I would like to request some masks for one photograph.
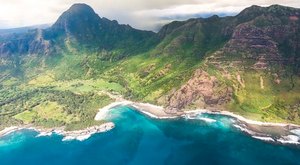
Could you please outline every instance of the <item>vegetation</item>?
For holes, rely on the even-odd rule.
[[[97,87],[95,87],[83,90],[81,86],[73,87],[69,90],[65,88],[52,86],[42,87],[29,85],[31,86],[28,86],[9,89],[2,89],[0,98],[1,102],[1,108],[0,123],[1,127],[17,123],[32,124],[45,127],[53,127],[66,126],[70,129],[77,129],[94,124],[98,124],[94,120],[95,114],[97,113],[98,109],[112,102],[112,101],[108,96],[99,94],[98,93]],[[6,118],[11,118],[8,123]],[[70,90],[72,90],[77,91],[75,93]]]
[[[190,79],[196,69],[202,69],[210,75],[215,76],[220,84],[233,88],[233,95],[231,101],[222,107],[253,119],[264,121],[271,121],[290,122],[300,124],[300,95],[299,60],[299,48],[293,47],[295,42],[299,40],[299,22],[289,24],[281,12],[295,12],[295,9],[275,7],[265,8],[254,7],[247,9],[235,17],[228,17],[222,18],[215,16],[205,19],[192,19],[182,22],[174,22],[165,26],[157,33],[140,31],[124,25],[98,17],[95,13],[89,16],[91,20],[97,21],[81,25],[81,20],[74,20],[77,27],[60,27],[59,21],[71,19],[66,15],[62,16],[56,25],[44,31],[41,44],[35,46],[32,52],[11,50],[12,46],[4,50],[10,50],[0,55],[0,129],[10,125],[25,124],[32,124],[45,127],[55,127],[64,126],[69,130],[79,129],[96,124],[103,123],[94,121],[97,110],[113,101],[108,96],[104,95],[99,91],[107,91],[120,94],[129,99],[163,105],[167,105],[169,95],[178,89]],[[255,54],[268,54],[268,47],[260,52],[247,44],[237,43],[232,51],[230,45],[234,42],[232,38],[233,32],[239,27],[248,25],[253,28],[267,31],[272,29],[262,29],[282,24],[289,25],[298,33],[287,34],[285,41],[277,41],[278,36],[274,36],[272,42],[278,42],[278,49],[282,56],[277,61],[294,61],[290,64],[270,64],[267,69],[258,69],[252,68],[260,57]],[[12,36],[13,42],[20,41],[27,41],[23,45],[39,42],[34,39],[37,32],[33,31],[29,34]],[[40,47],[45,42],[52,43],[51,48]],[[100,24],[104,26],[101,30],[92,27]],[[0,37],[1,43],[10,39]],[[72,13],[79,17],[80,13]],[[64,31],[71,31],[65,35]],[[264,40],[258,44],[268,42]],[[278,17],[277,8],[280,8]],[[241,81],[237,78],[239,74]],[[252,34],[250,29],[248,33]]]

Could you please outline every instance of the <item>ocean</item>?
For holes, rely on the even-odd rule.
[[[62,165],[146,165],[159,165],[163,164],[170,165],[212,165],[216,164],[235,165],[293,165],[300,164],[300,147],[294,146],[287,146],[272,144],[253,138],[242,132],[233,126],[234,120],[229,117],[218,115],[205,115],[198,119],[171,119],[165,120],[153,119],[127,107],[118,107],[113,109],[109,112],[107,120],[114,122],[116,127],[112,130],[104,133],[97,134],[84,141],[62,141],[62,137],[58,135],[47,136],[43,137],[35,137],[39,133],[29,130],[25,130],[13,133],[4,137],[0,138],[0,165]]]

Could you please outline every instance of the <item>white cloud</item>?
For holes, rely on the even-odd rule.
[[[103,16],[108,18],[117,20],[121,23],[125,24],[129,24],[136,28],[147,29],[153,29],[160,23],[164,23],[172,19],[180,17],[182,19],[190,17],[194,15],[202,15],[213,14],[228,13],[230,14],[239,12],[243,9],[254,4],[263,6],[267,6],[273,4],[280,4],[300,8],[300,0],[221,0],[161,0],[83,0],[51,0],[47,1],[41,0],[0,0],[0,28],[16,27],[48,23],[53,23],[63,11],[67,10],[73,3],[86,3],[93,7],[98,14],[102,17]]]
[[[59,4],[59,0],[44,1],[34,0],[12,0],[8,1],[4,0],[0,0],[0,19],[1,23],[5,25],[7,27],[11,27],[24,26],[36,24],[42,24],[46,23],[53,22],[58,15],[59,15],[62,10],[58,4]]]

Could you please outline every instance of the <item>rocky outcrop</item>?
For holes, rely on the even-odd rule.
[[[220,60],[228,59],[229,56],[232,61],[244,61],[238,65],[248,69],[250,68],[258,70],[263,70],[270,69],[273,65],[282,66],[289,65],[294,62],[299,62],[299,57],[296,52],[300,51],[299,43],[300,37],[298,32],[300,28],[300,24],[299,20],[300,14],[299,10],[275,5],[267,8],[259,8],[258,12],[251,10],[252,13],[256,13],[255,17],[250,20],[237,25],[233,30],[232,36],[230,39],[220,51],[219,56]],[[243,15],[246,15],[250,9],[246,9],[245,11],[238,15],[236,19],[244,18]]]
[[[272,38],[267,35],[263,30],[252,25],[244,24],[242,24],[236,28],[230,41],[225,45],[224,49],[223,49],[225,53],[240,53],[245,55],[245,58],[251,58],[255,59],[260,57],[263,54],[268,54],[266,58],[270,59],[275,60],[279,57],[279,53],[276,42],[272,40]]]
[[[167,112],[172,113],[181,110],[192,103],[199,104],[199,101],[203,103],[203,105],[210,106],[214,106],[221,105],[231,100],[232,94],[232,90],[231,88],[221,84],[217,79],[216,77],[212,76],[211,76],[206,72],[200,69],[197,69],[191,79],[178,90],[169,96],[168,103],[166,110]]]

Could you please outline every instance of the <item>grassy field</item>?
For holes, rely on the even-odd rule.
[[[270,122],[284,122],[295,123],[299,124],[300,118],[300,107],[296,106],[299,104],[300,99],[299,92],[300,94],[300,89],[298,86],[291,89],[291,82],[285,80],[278,84],[274,83],[274,76],[270,73],[258,71],[249,71],[241,73],[241,77],[243,78],[245,86],[244,88],[239,86],[238,82],[234,81],[233,84],[235,83],[235,89],[234,98],[232,102],[225,107],[229,110],[247,117],[256,120]],[[261,85],[261,78],[263,81],[263,88]],[[298,77],[296,81],[300,81]]]
[[[71,114],[71,115],[66,114],[66,112],[64,112],[63,107],[56,102],[44,102],[35,107],[31,110],[28,110],[18,114],[15,116],[13,117],[16,119],[21,120],[26,124],[33,123],[37,123],[45,121],[53,121],[58,122],[67,123],[67,124],[75,121],[79,121],[79,118]]]

